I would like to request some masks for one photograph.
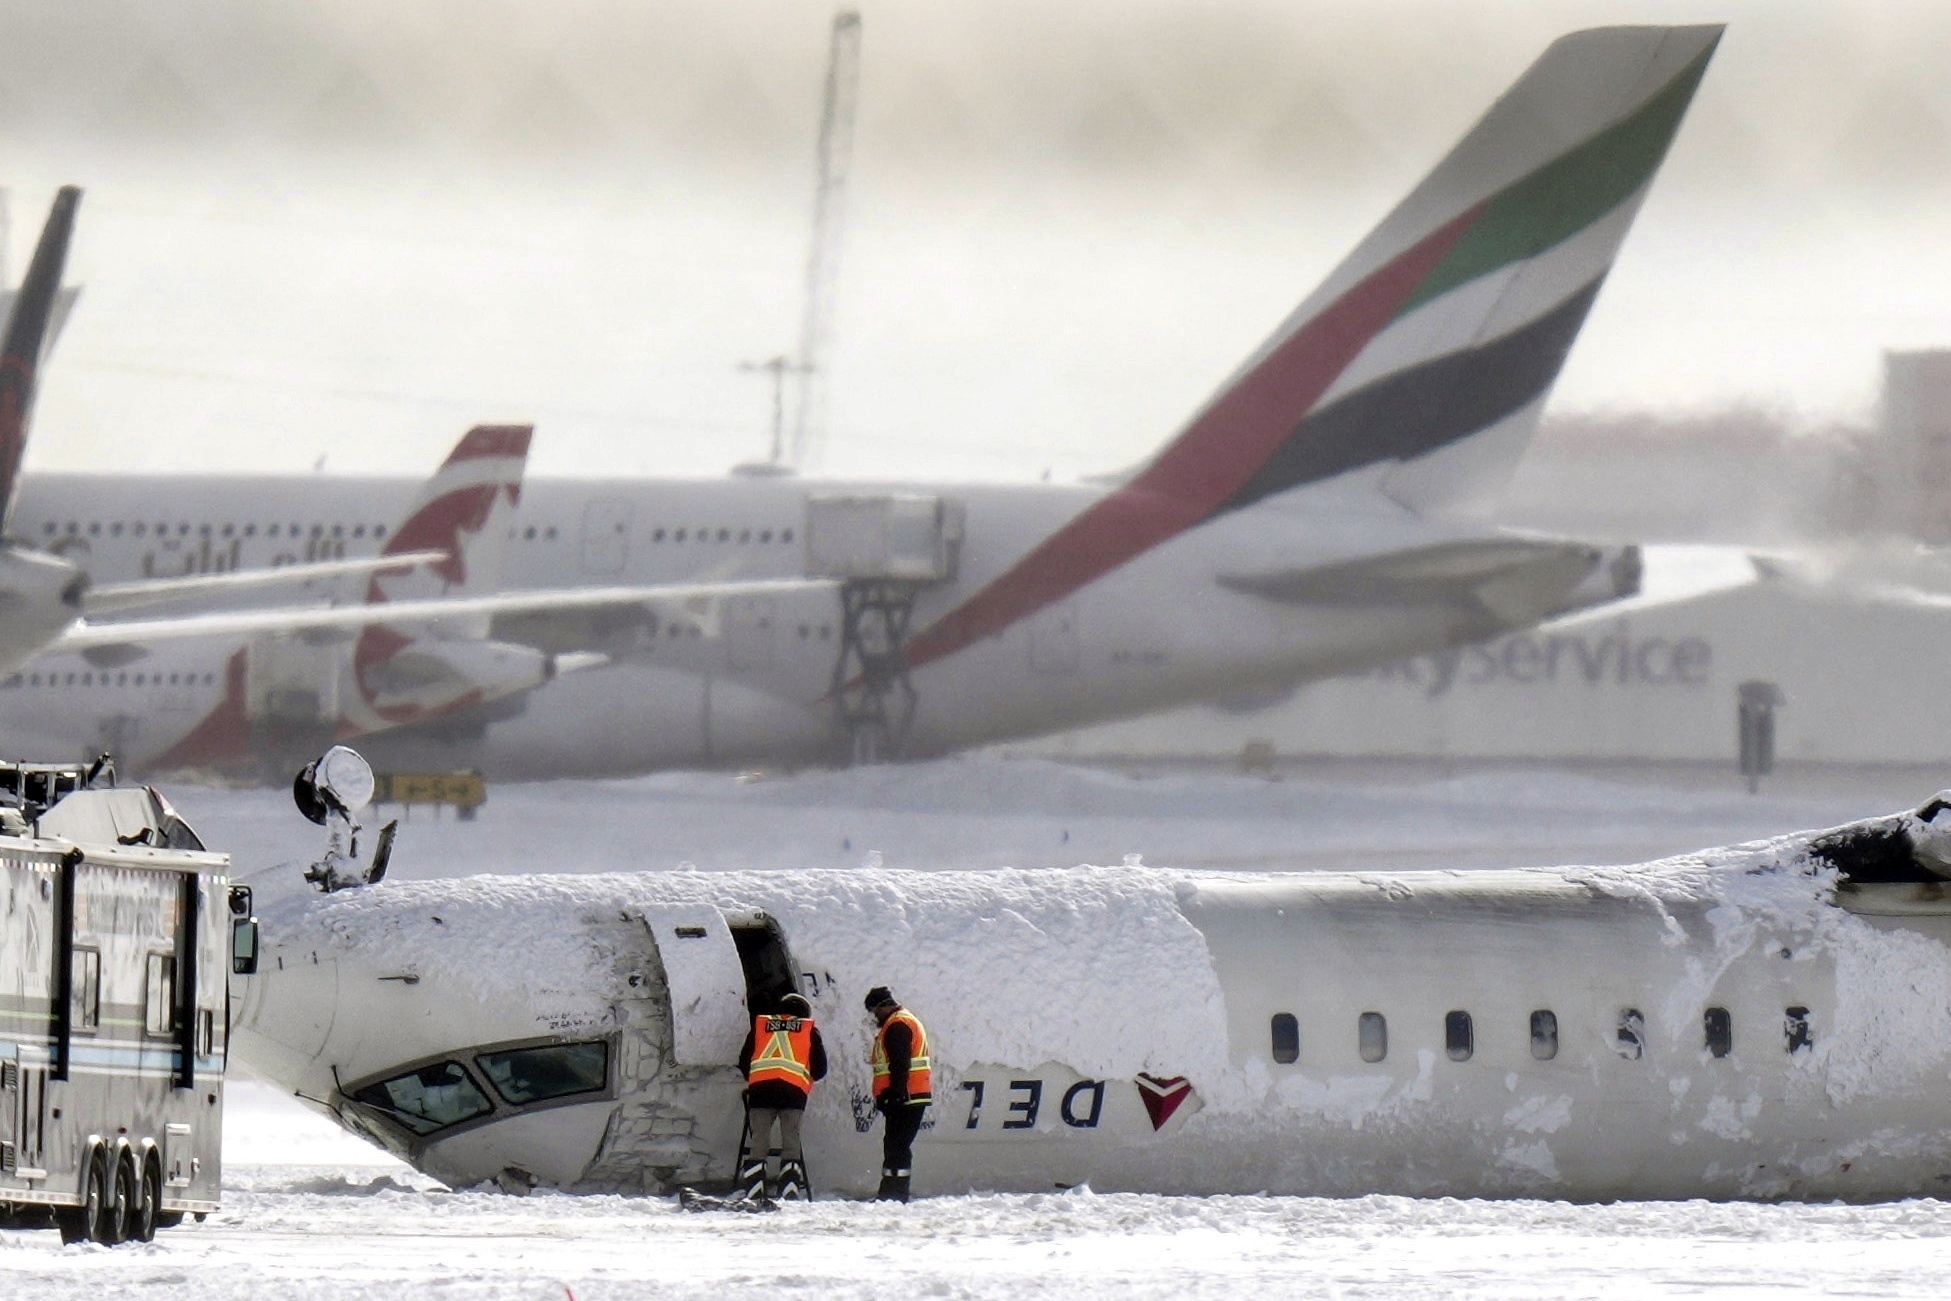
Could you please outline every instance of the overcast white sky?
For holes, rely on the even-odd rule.
[[[1951,343],[1951,7],[1942,4],[1509,2],[866,0],[860,120],[831,374],[826,467],[844,473],[1011,477],[1089,472],[1131,462],[1159,442],[1558,33],[1605,21],[1726,21],[1730,31],[1553,401],[1559,410],[1768,402],[1822,419],[1868,417],[1882,349]],[[830,7],[801,0],[207,0],[199,4],[94,1],[0,8],[0,132],[13,204],[12,274],[17,275],[55,184],[87,186],[73,274],[88,287],[47,381],[30,463],[41,468],[224,469],[423,471],[473,421],[534,419],[538,472],[712,473],[763,450],[769,405],[765,384],[735,367],[793,344],[810,212],[812,153]]]

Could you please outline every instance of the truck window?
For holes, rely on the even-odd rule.
[[[515,1049],[479,1055],[476,1060],[496,1091],[510,1104],[518,1106],[563,1096],[603,1090],[607,1082],[608,1044],[600,1041]]]
[[[145,1032],[151,1035],[167,1036],[173,1033],[176,1025],[175,973],[176,959],[172,954],[152,953],[148,955],[145,991]]]
[[[74,1005],[71,1015],[75,1031],[85,1033],[96,1033],[100,1026],[100,989],[101,963],[99,950],[78,947],[74,953],[73,993]]]
[[[352,1096],[357,1101],[379,1109],[416,1134],[426,1134],[490,1112],[493,1108],[464,1068],[455,1061],[433,1063],[357,1090]]]

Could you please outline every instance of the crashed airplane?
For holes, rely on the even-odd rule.
[[[1915,812],[1636,866],[1484,871],[1201,875],[1141,867],[927,874],[901,871],[535,875],[385,883],[340,853],[311,879],[337,889],[264,908],[262,965],[234,988],[232,1050],[251,1069],[447,1184],[654,1193],[730,1182],[740,1137],[739,1046],[753,1015],[795,990],[812,1001],[833,1063],[804,1124],[809,1168],[820,1194],[869,1194],[877,1183],[862,992],[885,983],[929,1025],[936,1098],[916,1151],[916,1192],[1035,1191],[1085,1184],[1102,1191],[1565,1198],[1878,1199],[1941,1194],[1951,1180],[1951,1138],[1933,1103],[1951,1068],[1951,808],[1941,796]]]

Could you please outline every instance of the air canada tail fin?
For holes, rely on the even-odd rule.
[[[59,190],[7,323],[4,344],[0,344],[0,534],[7,530],[16,496],[40,367],[43,359],[82,190],[67,185]]]
[[[1370,468],[1382,490],[1417,513],[1468,503],[1507,476],[1535,426],[1540,409],[1713,54],[1721,26],[1604,28],[1574,33],[1555,42],[1441,162],[1326,279],[1146,466],[1049,537],[965,604],[909,643],[908,663],[922,665],[987,636],[1194,526],[1307,485]]]
[[[470,428],[424,487],[405,518],[393,532],[381,554],[388,556],[433,551],[446,551],[447,560],[427,567],[425,576],[408,573],[375,575],[368,584],[367,601],[374,604],[413,597],[475,595],[497,588],[504,540],[514,507],[518,505],[533,428],[527,425],[484,425]]]
[[[387,602],[489,594],[499,585],[501,560],[520,494],[533,428],[525,424],[470,428],[429,481],[383,550],[386,555],[442,550],[447,560],[404,573],[373,575],[366,594],[377,621],[363,626],[354,645],[351,664],[352,692],[341,692],[341,738],[430,718],[488,697],[486,689],[512,676],[527,687],[540,680],[542,658],[533,653],[511,652],[486,640],[490,623],[487,614],[460,615],[438,622],[394,627],[381,622]]]

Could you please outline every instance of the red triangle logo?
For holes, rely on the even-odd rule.
[[[1142,1102],[1156,1132],[1164,1126],[1193,1094],[1192,1086],[1183,1076],[1164,1079],[1141,1073],[1135,1080]]]

